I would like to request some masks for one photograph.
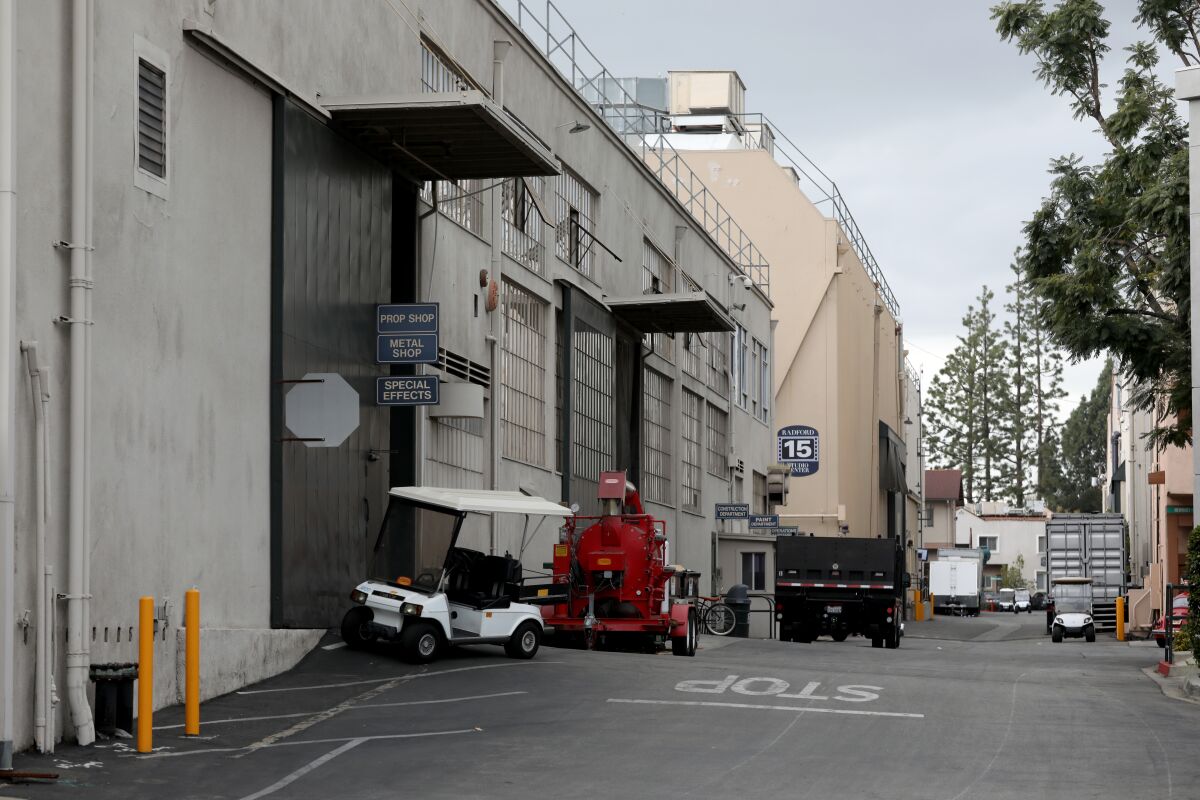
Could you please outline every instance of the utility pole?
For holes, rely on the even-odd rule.
[[[1200,226],[1200,66],[1176,70],[1176,99],[1188,102],[1189,138],[1189,176],[1190,196],[1189,211],[1190,233],[1190,283],[1191,379],[1191,393],[1193,416],[1200,407],[1200,323]],[[1200,447],[1193,435],[1193,499],[1200,499]]]

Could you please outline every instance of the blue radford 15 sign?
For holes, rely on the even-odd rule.
[[[791,467],[791,476],[805,476],[815,474],[819,469],[819,434],[815,428],[800,425],[781,428],[778,433],[778,461]]]

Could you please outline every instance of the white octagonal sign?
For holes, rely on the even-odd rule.
[[[297,438],[303,439],[307,447],[339,447],[360,424],[360,402],[358,393],[337,373],[309,373],[304,376],[304,382],[295,384],[288,392],[285,398],[285,424]]]

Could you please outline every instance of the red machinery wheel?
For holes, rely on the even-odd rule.
[[[695,608],[689,608],[685,635],[672,638],[672,651],[674,655],[691,657],[695,655],[697,649],[698,633],[698,625]]]

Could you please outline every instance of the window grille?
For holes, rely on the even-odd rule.
[[[563,412],[564,390],[567,378],[564,369],[564,331],[563,312],[556,308],[555,315],[555,364],[556,378],[554,382],[555,390],[555,469],[560,474],[563,470]]]
[[[158,178],[165,178],[167,165],[166,145],[166,73],[143,59],[138,60],[138,168]]]
[[[680,363],[684,373],[703,382],[707,382],[708,366],[708,358],[706,340],[707,334],[698,333],[683,334],[681,352]]]
[[[442,180],[437,181],[438,211],[444,216],[477,236],[484,238],[483,230],[484,212],[483,205],[484,181],[479,179],[464,179],[456,182]],[[419,193],[420,198],[431,205],[433,201],[433,182],[425,182]]]
[[[539,466],[544,465],[546,440],[545,431],[545,304],[539,299],[506,279],[503,284],[504,344],[502,359],[502,418],[506,424],[503,449],[506,457]]]
[[[643,416],[642,437],[643,441],[642,492],[645,499],[666,504],[672,503],[671,490],[672,439],[671,430],[671,403],[672,381],[661,373],[648,369],[643,369]]]
[[[755,345],[758,350],[759,358],[757,365],[757,379],[759,387],[758,391],[759,399],[757,411],[757,418],[766,423],[770,417],[770,408],[772,404],[773,392],[769,351],[766,346],[756,341]]]
[[[486,388],[490,387],[491,371],[486,365],[473,361],[455,352],[439,348],[439,360],[432,366],[448,374]]]
[[[732,360],[731,369],[733,398],[739,407],[744,408],[748,407],[749,389],[747,378],[747,363],[749,355],[749,348],[747,332],[741,325],[737,325],[735,330],[730,336],[732,351]]]
[[[540,177],[510,179],[505,181],[502,188],[502,247],[504,252],[519,263],[539,275],[544,275],[544,237],[545,226],[531,193],[536,192],[539,200],[544,198],[545,188],[545,179]]]
[[[579,178],[564,167],[562,173],[555,182],[556,190],[556,255],[589,278],[596,278],[597,258],[597,249],[590,234],[595,232],[598,195]]]
[[[682,507],[687,510],[699,511],[701,503],[701,481],[702,431],[704,402],[700,395],[683,390],[683,435],[682,472],[680,481]]]
[[[674,291],[675,282],[674,277],[675,267],[671,260],[648,240],[644,238],[642,253],[643,281],[643,294],[668,294]],[[644,340],[647,346],[651,347],[655,353],[670,362],[674,362],[674,337],[664,333],[645,334]]]
[[[483,420],[468,418],[435,418],[430,422],[429,461],[427,479],[430,485],[469,489],[484,489],[484,457]]]
[[[573,453],[573,470],[575,477],[598,483],[600,472],[612,468],[614,448],[614,400],[613,340],[608,336],[593,329],[581,320],[577,320],[573,338],[573,375],[574,389],[572,423]]]
[[[729,355],[730,337],[722,333],[713,333],[708,338],[709,378],[707,382],[721,397],[728,398],[730,390]]]
[[[722,410],[711,404],[707,404],[707,434],[708,472],[724,480],[728,480],[728,415]]]

